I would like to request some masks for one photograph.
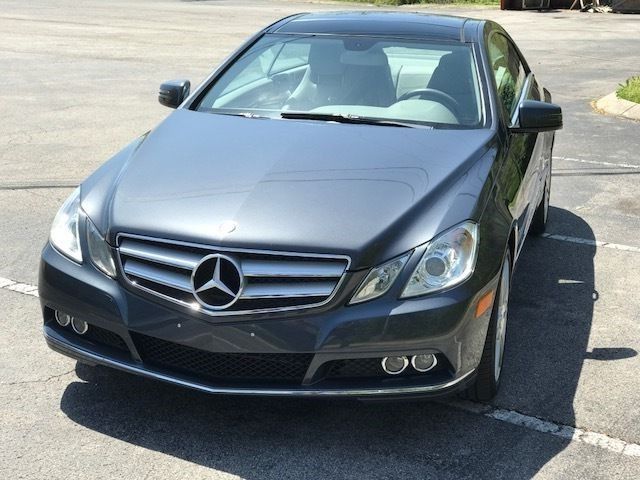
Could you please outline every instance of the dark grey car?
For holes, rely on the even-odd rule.
[[[98,169],[69,197],[56,217],[42,257],[39,286],[46,340],[52,349],[89,364],[104,365],[212,393],[353,396],[437,395],[465,389],[472,398],[489,399],[498,389],[503,356],[511,274],[528,231],[543,232],[547,218],[554,131],[562,126],[562,115],[503,29],[493,22],[423,14],[354,12],[303,14],[285,18],[255,35],[191,94],[188,81],[172,81],[161,85],[160,102],[177,109],[156,128],[139,138]]]

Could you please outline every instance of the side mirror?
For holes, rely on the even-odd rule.
[[[534,100],[525,100],[520,104],[518,114],[518,123],[510,130],[520,133],[534,133],[558,130],[563,127],[562,110],[560,106],[550,103]]]
[[[190,90],[190,82],[187,80],[171,80],[161,84],[159,91],[158,100],[160,104],[172,108],[176,108],[188,97]]]

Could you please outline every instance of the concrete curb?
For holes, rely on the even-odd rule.
[[[597,110],[605,114],[626,118],[634,120],[640,121],[640,104],[626,100],[618,98],[615,92],[613,92],[596,101],[594,105]]]

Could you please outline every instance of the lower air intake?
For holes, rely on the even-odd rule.
[[[229,382],[272,383],[301,384],[314,354],[294,353],[275,354],[225,353],[215,353],[178,344],[136,333],[132,333],[132,337],[141,357],[144,362],[188,375],[210,380]]]

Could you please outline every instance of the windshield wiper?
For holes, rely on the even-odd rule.
[[[270,118],[268,117],[257,114],[250,112],[229,112],[215,111],[211,111],[211,113],[222,115],[233,116],[238,116],[246,118],[260,118],[258,119]]]
[[[415,128],[415,126],[407,123],[400,122],[353,115],[336,114],[328,113],[300,112],[292,112],[281,112],[281,118],[287,119],[315,120],[336,122],[340,123],[359,124],[377,125],[410,128]]]

